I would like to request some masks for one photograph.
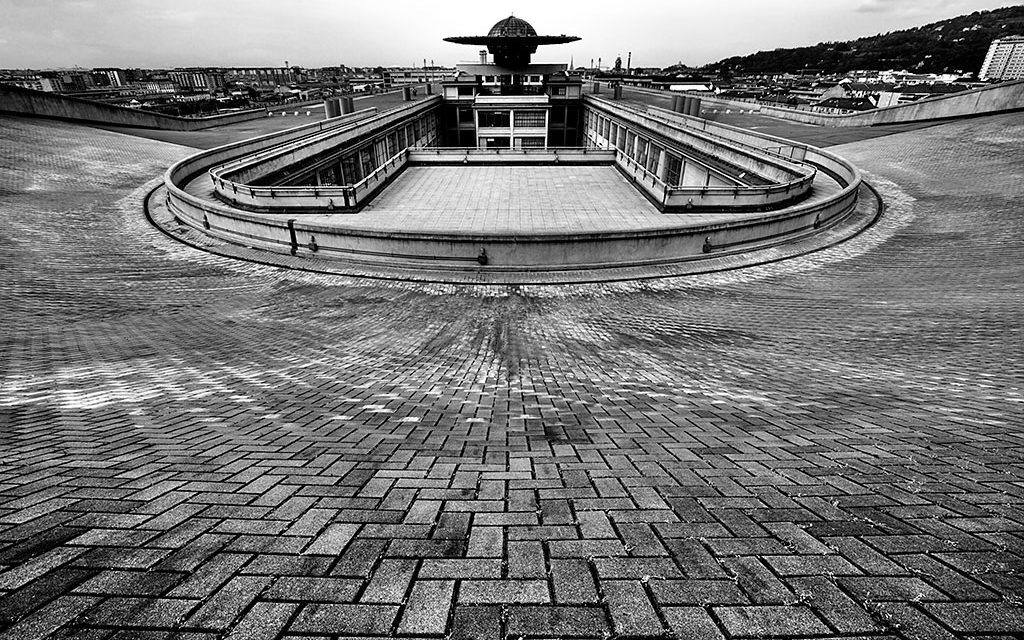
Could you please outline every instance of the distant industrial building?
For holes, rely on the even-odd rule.
[[[986,56],[985,60],[979,73],[979,80],[1013,80],[1024,79],[1024,36],[1010,36],[993,41]]]

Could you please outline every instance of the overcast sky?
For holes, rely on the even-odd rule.
[[[759,50],[807,45],[830,40],[845,40],[919,25],[962,14],[1020,3],[1004,0],[649,0],[602,1],[510,0],[500,2],[445,0],[0,0],[0,68],[94,67],[281,66],[286,60],[293,65],[315,67],[341,64],[399,66],[422,64],[423,58],[443,66],[474,59],[476,48],[442,42],[444,36],[486,34],[492,24],[511,13],[530,22],[541,35],[565,33],[583,38],[574,44],[542,47],[534,59],[543,62],[569,62],[584,66],[600,57],[605,66],[632,50],[633,66],[698,65]]]

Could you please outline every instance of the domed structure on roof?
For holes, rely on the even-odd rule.
[[[495,23],[486,36],[468,36],[443,38],[446,41],[461,44],[484,45],[493,56],[496,65],[512,69],[526,67],[530,62],[530,56],[537,51],[537,45],[550,44],[561,44],[575,41],[581,39],[574,36],[559,35],[555,36],[542,36],[526,21],[512,15]]]
[[[536,37],[537,33],[533,27],[526,21],[514,16],[510,16],[498,22],[489,30],[488,37]]]

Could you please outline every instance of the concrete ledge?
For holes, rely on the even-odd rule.
[[[824,200],[792,206],[758,216],[715,223],[687,224],[684,216],[667,217],[665,227],[622,232],[580,233],[561,232],[509,234],[431,233],[343,227],[287,215],[249,212],[187,193],[182,188],[187,179],[231,159],[259,152],[306,135],[309,131],[289,130],[202,153],[173,165],[166,174],[166,205],[177,220],[211,237],[230,243],[300,257],[337,259],[387,267],[399,264],[414,268],[430,265],[443,268],[532,272],[569,269],[597,269],[662,264],[736,252],[809,235],[838,222],[854,210],[862,180],[859,171],[849,163],[827,152],[784,141],[788,145],[800,148],[803,161],[835,178],[843,188]],[[778,147],[780,140],[745,131],[748,146]]]
[[[852,127],[954,119],[1024,110],[1024,80],[1007,82],[901,105],[890,106],[854,114],[828,114],[744,101],[725,99],[698,93],[706,105],[715,105],[720,108],[751,109],[761,114],[814,125],[829,127]],[[640,92],[662,95],[672,93],[639,88]]]
[[[139,128],[184,131],[194,131],[266,117],[268,113],[263,108],[200,118],[185,118],[165,115],[127,108],[8,85],[0,85],[0,112],[29,116],[59,119],[63,120]]]

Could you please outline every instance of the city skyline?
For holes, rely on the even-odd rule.
[[[424,61],[447,67],[471,57],[465,48],[441,41],[442,36],[483,34],[493,22],[512,13],[530,21],[542,34],[578,34],[583,40],[541,52],[544,60],[569,61],[584,67],[599,59],[609,68],[620,55],[624,67],[631,51],[633,67],[665,67],[679,62],[694,66],[761,50],[809,45],[825,41],[840,41],[918,26],[959,15],[1014,5],[1010,2],[975,0],[836,0],[825,5],[808,0],[787,0],[768,4],[751,0],[733,0],[689,6],[670,6],[649,0],[631,3],[628,12],[609,4],[547,3],[525,0],[503,6],[454,1],[432,4],[429,13],[423,3],[401,0],[385,5],[314,0],[298,3],[229,0],[212,4],[186,0],[171,6],[153,1],[43,0],[35,2],[1,0],[7,20],[0,27],[0,59],[4,68],[248,66],[282,66],[286,60],[296,66],[420,66]],[[619,34],[645,34],[624,39]]]

